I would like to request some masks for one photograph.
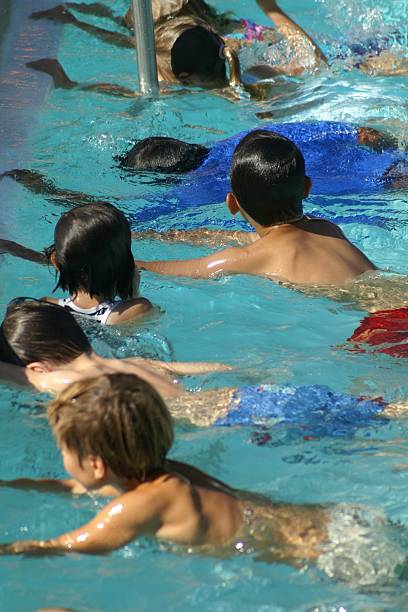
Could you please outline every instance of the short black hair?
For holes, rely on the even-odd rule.
[[[278,223],[289,222],[303,213],[302,202],[305,184],[305,163],[302,153],[291,140],[274,132],[260,129],[249,133],[240,142],[233,153],[230,178],[232,191],[243,210],[249,214],[253,220],[265,227]]]
[[[133,283],[135,271],[135,264],[131,249],[131,232],[129,223],[124,214],[112,205],[105,203],[92,203],[75,207],[62,215],[55,228],[54,235],[54,245],[48,249],[48,253],[54,251],[58,274],[58,281],[54,291],[58,288],[68,291],[72,295],[80,291],[88,293],[91,297],[96,296],[104,300],[111,300],[116,296],[125,299],[133,297]]]
[[[171,137],[154,136],[138,141],[126,154],[118,158],[122,166],[136,170],[145,171],[154,171],[164,173],[183,173],[188,172],[200,166],[209,153],[209,149],[203,145],[188,143]]]

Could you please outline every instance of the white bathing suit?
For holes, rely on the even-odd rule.
[[[75,304],[72,298],[70,296],[69,298],[59,299],[57,304],[69,310],[73,313],[81,315],[105,325],[112,311],[121,301],[104,301],[96,306],[89,308],[82,308]]]

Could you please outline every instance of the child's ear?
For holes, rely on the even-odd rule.
[[[58,270],[59,270],[59,267],[56,256],[56,252],[55,249],[51,252],[50,257],[50,261],[53,266]]]
[[[240,209],[239,206],[236,196],[231,192],[229,192],[226,197],[226,203],[229,210],[232,215],[234,215],[238,213]]]
[[[107,471],[106,466],[101,457],[92,455],[89,459],[90,459],[90,463],[95,479],[102,480],[103,480],[105,476]]]
[[[313,184],[311,179],[309,176],[305,176],[304,192],[303,197],[306,198],[307,198],[311,190]]]
[[[44,373],[52,371],[48,364],[45,362],[33,362],[26,365],[26,368],[30,369],[36,372],[43,373]]]

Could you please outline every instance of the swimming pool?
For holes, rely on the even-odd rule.
[[[232,278],[209,282],[143,275],[142,292],[163,309],[161,315],[139,327],[123,329],[89,328],[98,349],[106,355],[144,354],[166,358],[220,360],[238,366],[234,373],[187,380],[190,389],[261,382],[329,385],[333,390],[397,400],[408,396],[405,361],[383,355],[350,353],[342,347],[364,314],[347,295],[342,302],[319,296],[309,297],[258,278]],[[155,101],[114,99],[79,91],[51,90],[47,76],[33,75],[47,95],[21,146],[8,151],[2,162],[6,169],[21,165],[45,172],[60,186],[80,190],[110,200],[133,217],[134,229],[143,229],[142,211],[174,188],[146,176],[129,175],[117,167],[111,156],[124,151],[133,140],[153,134],[170,135],[194,142],[214,141],[258,124],[257,112],[272,111],[274,121],[333,119],[381,127],[386,124],[403,141],[408,117],[407,89],[404,79],[370,78],[356,71],[345,72],[337,62],[331,73],[277,86],[274,100],[254,103],[244,99],[237,105],[201,92],[186,96],[168,96]],[[314,568],[302,573],[286,566],[255,563],[249,558],[226,560],[199,558],[161,550],[161,546],[142,541],[106,558],[1,558],[0,609],[21,611],[56,605],[82,610],[207,609],[289,610],[406,609],[408,592],[404,583],[374,592],[361,592],[331,581]],[[173,455],[209,471],[235,486],[252,489],[289,502],[354,502],[380,507],[394,520],[407,524],[408,474],[399,466],[407,462],[407,421],[376,422],[346,438],[304,436],[302,425],[276,425],[267,430],[257,427],[196,429],[180,428]],[[332,218],[367,212],[383,221],[371,226],[357,221],[342,228],[380,266],[407,275],[407,190],[344,196],[310,196],[306,211],[323,210]],[[0,477],[62,475],[62,466],[35,396],[1,388]],[[95,510],[95,501],[1,489],[0,540],[51,536],[87,520]],[[305,8],[300,0],[281,3],[330,48],[341,41],[341,18],[346,13],[352,25],[346,32],[350,42],[376,32],[383,11],[387,31],[404,27],[404,2],[395,1],[383,9],[370,2],[319,0]],[[79,81],[113,81],[132,87],[133,51],[111,48],[68,26],[44,25],[68,75]],[[51,243],[53,227],[64,208],[7,180],[0,182],[4,202],[3,235],[37,249]],[[1,308],[15,295],[48,295],[54,281],[51,271],[5,256],[2,261]],[[223,204],[195,208],[193,201],[180,220],[177,210],[154,222],[157,228],[223,224],[229,219]],[[134,253],[142,258],[181,257],[205,252],[204,248],[143,242],[134,244]],[[255,10],[251,2],[219,3],[243,16]],[[127,5],[122,0],[114,6],[118,13]],[[357,19],[359,9],[367,19]],[[323,33],[317,29],[327,19]]]

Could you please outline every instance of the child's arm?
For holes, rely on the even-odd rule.
[[[26,63],[26,65],[33,69],[50,75],[56,88],[69,89],[77,88],[86,91],[94,91],[98,93],[102,93],[108,95],[122,97],[135,97],[140,95],[140,93],[125,87],[119,85],[108,83],[82,84],[70,79],[61,65],[55,58],[44,58]]]
[[[288,39],[293,38],[301,39],[303,41],[311,47],[317,60],[327,65],[327,59],[315,41],[296,23],[285,13],[280,8],[275,0],[257,0],[257,3],[263,11],[271,20],[279,31]],[[296,66],[294,66],[294,73],[296,73]],[[304,67],[298,67],[298,71],[303,68]]]
[[[197,374],[204,374],[210,372],[221,372],[233,370],[233,366],[216,362],[166,362],[157,360],[140,358],[128,359],[138,363],[148,365],[152,367],[165,370],[178,376]]]
[[[100,3],[94,3],[88,4],[71,2],[67,2],[65,5],[83,14],[87,14],[108,19],[120,26],[125,26],[123,17],[119,17],[115,15],[111,9]]]
[[[49,179],[43,174],[39,172],[27,169],[12,169],[0,175],[0,179],[8,177],[23,185],[26,189],[33,193],[40,194],[53,199],[57,199],[59,203],[65,204],[60,200],[65,200],[70,206],[73,204],[78,205],[94,203],[106,203],[90,195],[84,193],[57,187],[53,181]]]
[[[9,481],[5,480],[0,480],[0,487],[28,490],[33,490],[41,492],[50,492],[61,493],[68,492],[74,494],[82,494],[87,492],[85,488],[80,483],[73,479],[60,480],[54,479],[40,479],[21,478]]]
[[[150,313],[153,311],[153,305],[149,300],[143,297],[137,297],[139,298],[131,299],[119,304],[113,309],[106,322],[109,325],[113,325],[125,323]]]
[[[92,520],[78,529],[49,540],[39,540],[21,541],[5,544],[0,544],[0,555],[15,554],[32,554],[41,555],[76,552],[86,554],[103,554],[108,553],[125,545],[148,531],[156,531],[159,527],[155,510],[150,503],[140,503],[145,499],[146,495],[140,495],[141,502],[132,498],[137,496],[132,492],[123,495],[110,503]]]
[[[10,254],[16,257],[20,258],[37,263],[45,265],[49,264],[47,257],[42,253],[28,248],[13,241],[2,239],[0,239],[0,253],[5,253]]]
[[[115,97],[121,97],[134,98],[140,96],[140,92],[131,89],[120,85],[109,83],[97,83],[86,85],[87,84],[78,85],[79,89],[86,91],[91,91],[108,95]]]
[[[377,56],[369,57],[365,58],[360,67],[362,71],[370,75],[381,76],[408,76],[408,58],[404,57],[400,57],[392,53],[386,51]]]
[[[51,9],[32,13],[31,18],[36,20],[43,18],[66,24],[70,24],[100,39],[105,42],[112,44],[119,47],[123,47],[132,48],[134,45],[132,38],[123,34],[117,32],[113,32],[79,20],[62,5],[59,5]]]
[[[385,149],[398,149],[398,139],[394,136],[382,130],[379,130],[368,127],[362,126],[357,128],[358,138],[358,143],[368,147],[376,151],[382,152]]]
[[[229,243],[235,243],[241,245],[246,245],[251,243],[259,238],[258,234],[253,231],[212,230],[204,228],[193,230],[169,230],[164,232],[160,232],[153,230],[149,230],[137,232],[132,232],[132,239],[153,239],[168,242],[179,242],[212,247],[219,247]]]
[[[74,479],[40,479],[20,478],[13,480],[0,480],[0,487],[27,490],[32,490],[40,492],[63,493],[68,493],[76,495],[89,493],[83,485]],[[118,495],[118,491],[113,487],[106,485],[92,492],[98,495],[110,497]]]
[[[184,260],[152,261],[146,261],[136,260],[136,263],[141,269],[151,271],[161,275],[182,276],[186,276],[194,278],[209,278],[221,275],[227,275],[241,273],[253,273],[251,264],[253,259],[249,257],[246,247],[241,248],[230,248],[208,256],[200,258]]]

